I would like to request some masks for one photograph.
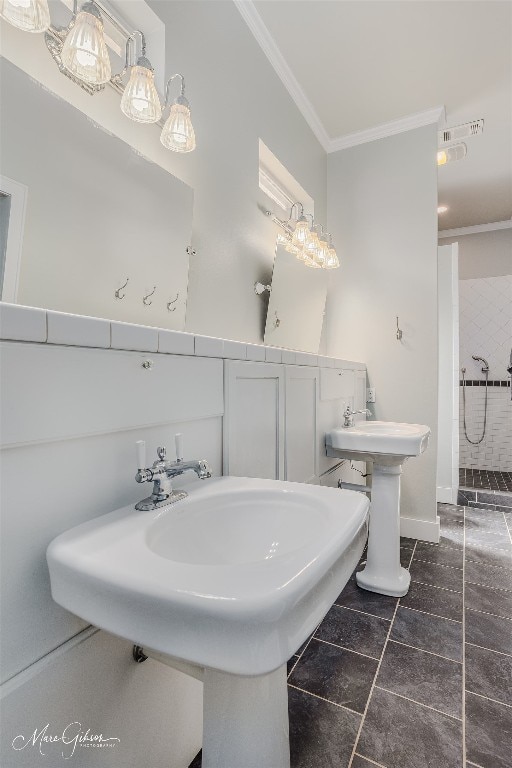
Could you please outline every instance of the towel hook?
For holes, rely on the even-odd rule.
[[[171,306],[173,305],[178,301],[179,295],[179,291],[176,295],[175,299],[171,300],[167,303],[167,311],[172,312],[176,311],[176,306]]]
[[[127,277],[126,282],[115,291],[115,298],[118,299],[122,300],[124,298],[126,294],[124,292],[121,296],[121,291],[126,287],[129,281],[129,277]]]
[[[143,301],[144,305],[148,306],[152,304],[152,301],[148,301],[149,297],[150,297],[154,294],[156,290],[156,286],[154,286],[153,290],[145,296],[143,297]]]
[[[399,319],[397,315],[396,318],[396,337],[399,341],[402,339],[403,333],[401,329],[399,327]]]

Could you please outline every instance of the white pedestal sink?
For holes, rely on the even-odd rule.
[[[343,427],[333,430],[326,435],[326,451],[329,456],[373,462],[371,504],[367,562],[365,568],[355,576],[359,586],[370,591],[393,596],[404,596],[409,589],[410,573],[400,565],[400,477],[403,465],[407,458],[420,455],[427,447],[431,429],[424,425],[374,421],[366,422],[362,421],[351,427]]]
[[[65,532],[51,543],[47,554],[53,598],[61,605],[95,625],[165,656],[171,665],[192,665],[204,682],[203,768],[289,768],[286,662],[320,622],[344,586],[362,554],[367,534],[368,500],[360,493],[287,482],[226,477],[197,482],[189,488],[188,498],[157,511],[139,511],[126,507]]]

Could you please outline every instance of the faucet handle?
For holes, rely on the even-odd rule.
[[[142,440],[137,440],[136,443],[137,465],[137,469],[142,469],[146,468],[146,443]]]
[[[177,462],[181,462],[183,459],[183,438],[182,433],[176,433],[175,436],[176,459]]]
[[[166,447],[158,447],[157,450],[157,454],[160,461],[165,461],[166,457],[167,450]]]

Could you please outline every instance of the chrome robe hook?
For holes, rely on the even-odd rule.
[[[148,306],[152,304],[152,301],[148,301],[149,298],[154,294],[156,290],[156,286],[154,286],[153,290],[149,293],[143,297],[143,301],[144,305]]]

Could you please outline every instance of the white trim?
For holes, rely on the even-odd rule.
[[[5,302],[16,303],[18,291],[23,241],[26,208],[28,192],[28,187],[7,177],[0,175],[0,190],[10,196],[10,211],[7,237],[3,283],[1,293],[1,299]]]
[[[346,135],[331,139],[317,113],[295,76],[257,10],[252,0],[232,0],[236,6],[260,47],[316,137],[326,152],[330,153],[404,132],[410,130],[432,124],[445,123],[445,106],[440,106],[424,111],[405,116],[399,119]]]
[[[251,0],[232,0],[272,66],[324,150],[329,152],[330,139],[317,113],[295,77],[273,38]]]
[[[441,121],[444,122],[445,118],[445,106],[438,106],[431,109],[416,113],[366,129],[339,137],[331,140],[329,144],[328,152],[330,153],[395,135],[414,129],[432,124],[437,124]]]
[[[457,489],[449,487],[445,487],[437,486],[436,496],[437,502],[449,504],[456,504],[457,496]]]
[[[485,224],[476,225],[446,230],[441,230],[438,234],[438,239],[445,239],[453,237],[462,236],[478,233],[512,228],[512,219]]]
[[[12,693],[38,675],[45,669],[59,659],[62,655],[88,639],[101,630],[93,626],[90,626],[72,637],[29,666],[12,677],[0,686],[0,699],[3,699]]]
[[[429,521],[404,517],[400,517],[400,535],[404,537],[435,543],[439,543],[440,533],[440,520],[438,515],[434,521]]]

